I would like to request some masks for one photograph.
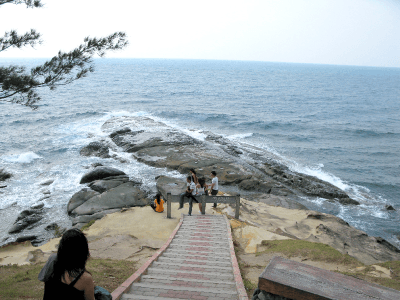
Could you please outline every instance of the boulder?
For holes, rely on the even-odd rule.
[[[136,206],[144,206],[148,204],[145,193],[138,187],[132,182],[127,182],[105,192],[99,195],[93,197],[88,200],[73,210],[72,213],[79,215],[89,215],[98,212],[115,208],[129,207]]]
[[[385,209],[389,211],[395,211],[396,209],[391,205],[385,205]]]
[[[116,187],[120,185],[129,181],[129,179],[128,177],[124,177],[119,180],[97,180],[90,183],[89,186],[91,189],[97,192],[102,193],[106,191]]]
[[[10,234],[14,233],[18,233],[20,232],[29,226],[38,222],[42,219],[42,215],[38,215],[34,214],[36,215],[31,215],[24,218],[20,220],[15,222],[8,232]]]
[[[182,193],[186,190],[187,184],[186,186],[186,181],[183,179],[164,176],[160,176],[157,180],[156,186],[158,191],[162,194],[163,198],[166,199],[167,197],[167,193],[171,193],[173,195],[178,195]]]
[[[17,238],[15,242],[19,243],[22,242],[28,241],[32,241],[37,239],[37,236],[33,235],[29,235],[27,236],[21,236]]]
[[[114,213],[115,212],[120,211],[120,208],[116,209],[105,210],[91,215],[81,215],[76,217],[72,219],[72,225],[74,226],[79,223],[87,223],[91,221],[92,220],[97,220],[102,218],[108,214]]]
[[[54,179],[50,179],[45,181],[40,183],[40,185],[45,186],[47,186],[53,183],[54,181]]]
[[[85,188],[80,191],[74,194],[70,200],[69,201],[67,206],[67,210],[68,214],[72,214],[71,213],[74,209],[78,207],[84,203],[88,200],[98,195],[99,195],[99,193],[88,188]]]
[[[107,146],[100,142],[91,142],[90,144],[84,147],[80,150],[80,154],[83,156],[94,156],[102,158],[110,158],[109,152],[109,148]]]
[[[100,166],[98,167],[97,167],[93,170],[85,174],[82,178],[80,182],[80,184],[88,183],[97,180],[103,179],[107,177],[113,176],[126,175],[124,172],[115,168]]]

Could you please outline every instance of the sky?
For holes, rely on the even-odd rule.
[[[21,57],[51,57],[57,54],[59,50],[70,51],[83,42],[84,37],[102,37],[117,31],[123,31],[127,34],[130,45],[122,51],[109,53],[106,57],[141,58],[193,59],[238,60],[367,66],[390,67],[400,67],[400,0],[248,0],[244,1],[206,0],[115,0],[111,1],[97,0],[41,0],[46,6],[38,9],[28,9],[23,5],[14,5],[8,4],[0,6],[0,35],[14,28],[21,34],[33,28],[42,34],[43,44],[33,48],[16,49],[0,52],[0,58]]]

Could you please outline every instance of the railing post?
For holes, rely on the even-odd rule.
[[[240,202],[240,195],[239,193],[236,197],[236,204],[235,215],[235,219],[239,219]]]
[[[206,196],[204,193],[201,197],[202,205],[202,209],[201,214],[204,215],[205,215],[206,206],[206,202],[205,201]]]
[[[167,193],[167,218],[171,219],[171,202],[172,196],[171,198],[171,193]]]

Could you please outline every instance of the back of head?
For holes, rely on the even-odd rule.
[[[157,193],[156,196],[157,203],[160,204],[161,200],[161,193]]]
[[[57,254],[57,258],[54,269],[54,277],[58,279],[64,276],[66,270],[71,277],[76,277],[81,271],[85,270],[86,262],[90,255],[89,251],[88,242],[85,235],[78,229],[70,229],[64,233],[60,241]]]
[[[211,171],[211,174],[215,176],[218,174],[214,171]]]

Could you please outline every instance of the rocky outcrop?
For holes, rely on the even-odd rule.
[[[4,181],[12,177],[12,174],[8,172],[1,168],[0,169],[0,181]]]
[[[280,207],[274,207],[258,202],[249,201],[241,198],[241,202],[240,219],[246,222],[269,232],[292,238],[297,239],[326,244],[334,248],[343,254],[347,254],[368,265],[387,261],[400,260],[400,250],[382,238],[370,236],[363,231],[357,229],[351,226],[341,218],[331,215],[308,210],[297,210]],[[228,213],[231,211],[227,205],[220,204],[219,207],[223,212]],[[238,231],[235,229],[235,236]],[[247,234],[248,238],[252,234]]]
[[[103,166],[99,166],[82,177],[81,182],[89,182],[88,187],[82,189],[73,195],[69,201],[67,207],[67,211],[72,219],[72,226],[80,228],[92,220],[96,220],[101,218],[110,213],[118,211],[123,207],[144,206],[148,204],[148,200],[145,192],[140,189],[141,183],[139,180],[130,180],[128,176],[120,170]]]
[[[185,175],[192,168],[196,170],[198,177],[204,176],[209,180],[210,171],[216,171],[221,185],[231,185],[238,186],[241,190],[254,192],[255,191],[280,196],[289,196],[293,198],[300,196],[308,196],[325,198],[346,205],[352,204],[356,205],[360,204],[356,200],[352,199],[343,191],[329,183],[315,177],[295,172],[279,162],[269,158],[263,158],[257,153],[260,149],[246,153],[235,144],[223,137],[209,132],[203,132],[205,138],[202,140],[193,138],[189,135],[148,118],[138,117],[112,118],[101,127],[105,131],[115,129],[109,136],[116,145],[131,153],[141,162],[154,167],[176,170]],[[116,126],[121,126],[120,130],[115,131]],[[143,124],[147,129],[143,130]]]
[[[109,154],[109,149],[105,144],[95,141],[97,142],[92,142],[88,145],[84,147],[80,150],[80,154],[83,156],[94,156],[102,158],[108,158],[112,157]]]
[[[33,228],[33,226],[41,220],[42,220],[44,211],[43,210],[43,205],[39,205],[35,206],[21,212],[18,216],[12,227],[10,228],[8,232],[9,234],[18,233],[29,227],[29,228]]]
[[[89,215],[101,211],[117,208],[136,206],[145,206],[148,202],[146,198],[146,194],[138,187],[132,182],[127,182],[105,192],[99,195],[92,197],[72,211],[72,214],[85,215]]]
[[[97,180],[106,179],[104,178],[110,177],[123,175],[127,175],[122,171],[111,167],[98,166],[100,167],[97,167],[93,170],[85,174],[81,179],[80,184],[88,183]]]

